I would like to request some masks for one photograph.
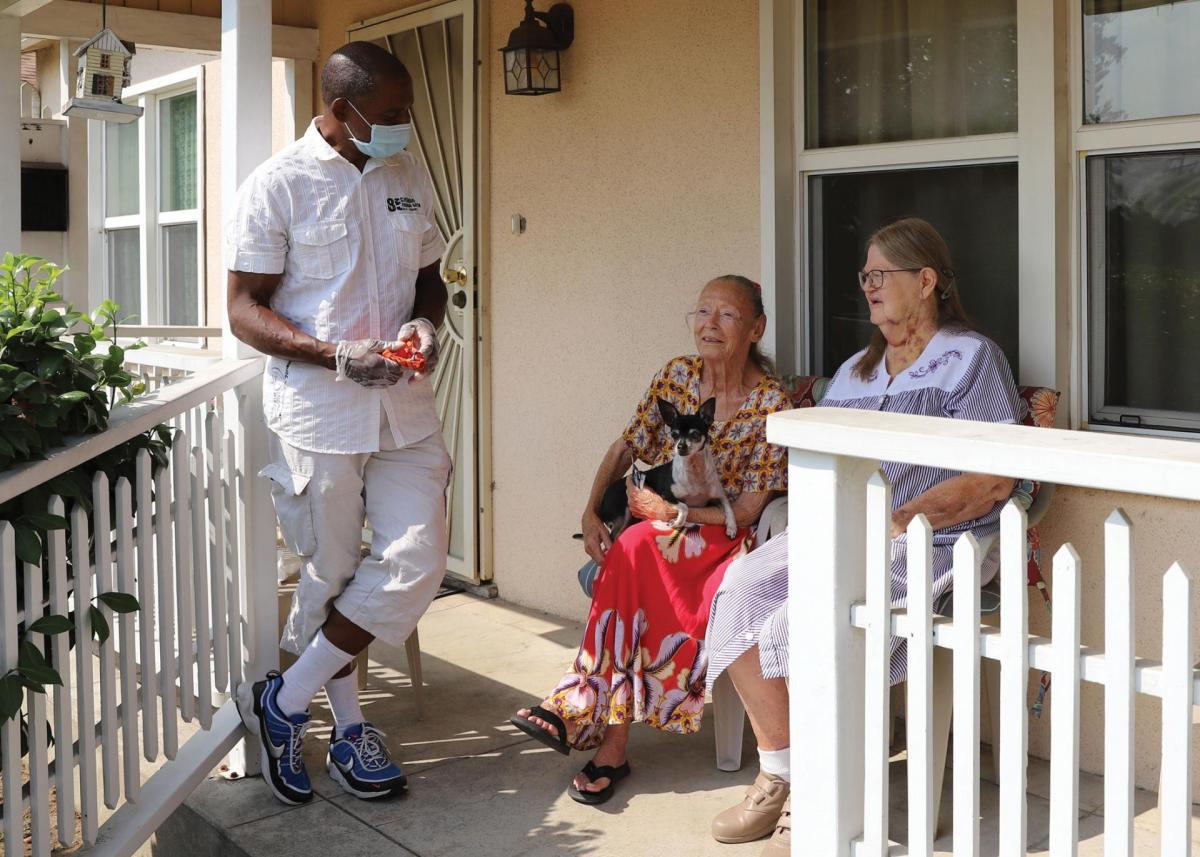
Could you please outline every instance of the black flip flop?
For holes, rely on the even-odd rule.
[[[572,784],[568,791],[571,798],[577,802],[590,805],[596,805],[605,803],[613,796],[616,784],[630,774],[631,770],[627,761],[616,767],[608,766],[597,766],[590,760],[581,771],[588,780],[593,783],[602,778],[606,778],[610,780],[609,784],[599,791],[581,791]]]
[[[541,726],[524,717],[517,715],[510,717],[510,722],[523,732],[543,744],[552,748],[565,755],[569,755],[570,748],[566,740],[567,731],[564,723],[558,715],[539,706],[535,706],[529,709],[531,716],[536,716],[554,726],[558,734],[554,735]]]

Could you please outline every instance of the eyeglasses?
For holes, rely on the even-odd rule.
[[[859,271],[857,274],[860,288],[864,290],[877,291],[884,287],[884,275],[889,273],[900,272],[919,272],[924,268],[901,268],[899,269],[875,269],[868,271]]]
[[[735,326],[743,320],[742,316],[730,310],[722,310],[718,312],[709,307],[700,307],[686,315],[688,322],[694,325],[697,321],[704,325],[715,319],[721,326]]]

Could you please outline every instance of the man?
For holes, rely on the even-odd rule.
[[[437,267],[445,245],[433,219],[434,191],[428,174],[405,148],[411,131],[412,79],[396,57],[369,42],[352,42],[334,52],[322,71],[324,110],[303,137],[260,166],[243,185],[227,232],[228,310],[232,334],[268,356],[264,387],[265,418],[277,441],[277,459],[262,471],[270,480],[284,542],[301,558],[301,576],[280,645],[300,656],[287,671],[238,689],[241,716],[261,737],[263,774],[275,795],[288,805],[311,801],[313,791],[300,752],[311,700],[323,686],[335,720],[327,761],[329,774],[344,790],[361,798],[385,797],[404,788],[405,777],[360,709],[353,659],[375,638],[400,646],[433,599],[445,570],[447,539],[445,494],[451,469],[428,375],[438,358],[436,331],[444,316],[447,294]],[[414,374],[380,353],[410,342],[426,359],[424,371]],[[369,556],[360,559],[364,517],[374,533]]]

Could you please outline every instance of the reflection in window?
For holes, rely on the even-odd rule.
[[[172,325],[195,325],[199,323],[198,296],[198,285],[199,281],[197,224],[192,223],[163,227],[163,247],[164,255],[163,266],[166,295],[166,323]]]
[[[812,293],[813,370],[818,374],[831,375],[843,361],[867,345],[874,330],[856,275],[865,261],[865,242],[876,229],[905,216],[914,215],[928,220],[944,237],[950,248],[963,305],[981,331],[996,341],[1006,354],[1016,377],[1018,350],[1017,166],[1013,163],[815,176],[809,179],[810,215],[810,253]]]
[[[170,211],[193,209],[197,207],[197,101],[196,91],[183,94],[160,101],[160,211]]]
[[[1194,84],[1200,77],[1200,3],[1195,0],[1084,0],[1084,121],[1092,124],[1138,119],[1200,114],[1200,88]]]
[[[110,217],[137,214],[139,210],[139,168],[138,135],[140,122],[123,123],[104,123],[105,143],[105,173],[106,179],[105,214]]]
[[[1200,151],[1090,157],[1087,161],[1089,288],[1092,315],[1091,344],[1092,421],[1140,425],[1170,424],[1170,416],[1145,411],[1200,414]]]
[[[1016,0],[806,0],[806,145],[811,148],[1008,132],[1017,129]]]
[[[140,284],[141,279],[140,262],[140,230],[136,228],[107,230],[109,262],[108,281],[110,298],[120,306],[117,316],[121,322],[145,324],[141,309]]]

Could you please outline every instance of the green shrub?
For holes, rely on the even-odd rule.
[[[37,257],[6,253],[0,266],[0,473],[27,461],[42,459],[69,436],[104,432],[113,407],[145,391],[145,385],[124,368],[125,349],[116,344],[119,306],[107,300],[91,315],[74,311],[54,288],[65,269]],[[160,425],[17,497],[0,504],[0,517],[14,526],[17,558],[22,562],[41,565],[44,578],[49,574],[42,555],[46,531],[69,528],[68,519],[47,513],[48,498],[56,494],[92,513],[91,483],[96,472],[106,472],[112,492],[119,476],[134,480],[137,452],[147,449],[155,470],[166,465],[171,441],[170,428]],[[28,637],[29,633],[73,633],[74,616],[47,615],[19,631],[21,638],[19,666],[0,676],[0,723],[19,714],[24,688],[44,693],[46,685],[62,683],[57,668]],[[92,599],[119,613],[136,611],[139,606],[132,594],[106,592]],[[88,605],[94,635],[103,643],[110,633],[107,621],[94,603]],[[111,539],[112,533],[96,534],[89,521],[92,548],[97,537]],[[18,601],[23,604],[23,575],[18,575]],[[22,714],[23,755],[26,725]]]

